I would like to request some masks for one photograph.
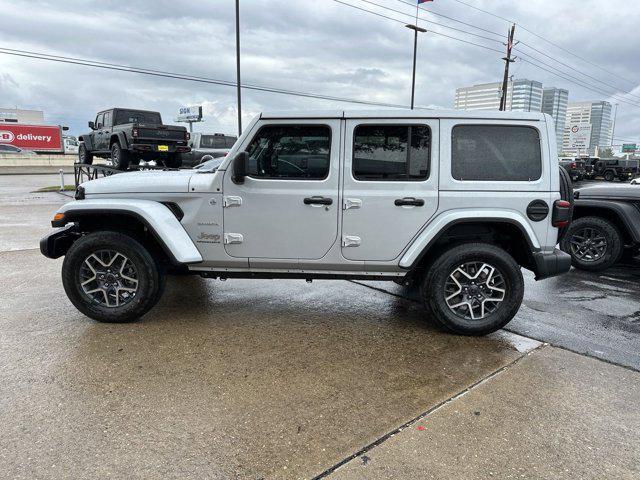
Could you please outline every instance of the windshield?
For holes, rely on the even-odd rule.
[[[149,112],[130,110],[117,110],[114,124],[118,125],[134,123],[147,124],[161,125],[162,122],[160,114],[156,112]]]
[[[237,138],[238,137],[233,136],[217,135],[201,135],[200,146],[202,148],[214,148],[218,149],[231,148],[234,144]]]

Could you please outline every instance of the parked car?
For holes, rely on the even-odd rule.
[[[160,113],[151,111],[116,108],[99,112],[95,120],[87,123],[92,131],[79,137],[79,163],[86,164],[92,164],[94,157],[109,159],[113,167],[122,170],[127,170],[130,165],[137,165],[142,160],[156,160],[171,168],[178,168],[181,164],[180,154],[189,152],[190,148],[187,144],[190,136],[185,127],[164,125]]]
[[[254,119],[219,166],[189,170],[129,172],[87,182],[77,187],[76,201],[65,204],[56,213],[51,225],[61,228],[41,240],[41,252],[50,259],[64,256],[62,282],[69,299],[83,314],[103,322],[133,321],[148,312],[161,296],[165,272],[191,273],[210,278],[271,278],[384,280],[420,286],[425,315],[452,332],[477,336],[500,329],[514,317],[524,297],[523,267],[542,279],[569,271],[571,257],[554,247],[569,221],[572,197],[568,175],[558,167],[552,117],[534,112],[443,111],[326,111],[309,115],[263,114]]]
[[[63,141],[64,153],[67,154],[72,154],[77,155],[79,152],[79,144],[76,138],[68,136],[70,137],[65,136],[64,138],[63,136]]]
[[[567,157],[560,157],[559,160],[559,164],[568,172],[570,177],[573,182],[580,181],[584,179],[586,174],[585,167],[585,161],[581,159],[577,158]]]
[[[24,149],[12,145],[4,144],[0,144],[0,154],[26,155],[38,155],[31,150]]]
[[[611,182],[617,179],[626,182],[635,176],[638,172],[638,160],[630,160],[615,158],[609,158],[605,159],[599,159],[593,163],[593,170],[591,174],[591,178],[601,177],[605,180]]]
[[[192,133],[188,144],[191,148],[190,152],[181,154],[182,162],[182,166],[195,166],[201,163],[202,159],[205,155],[209,155],[215,158],[226,156],[237,140],[236,136],[225,135],[220,133],[210,134],[195,132]]]
[[[602,271],[618,262],[626,251],[629,255],[637,255],[640,245],[640,189],[632,185],[612,187],[599,185],[587,187],[576,190],[572,222],[561,242],[561,249],[571,255],[573,267],[591,271]]]
[[[640,185],[640,177],[635,177],[637,178],[632,179],[630,183],[630,184],[635,185]]]

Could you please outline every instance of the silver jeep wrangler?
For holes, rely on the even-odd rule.
[[[41,240],[42,254],[53,259],[65,255],[61,275],[68,298],[85,315],[103,322],[133,321],[148,312],[161,297],[166,274],[196,274],[207,277],[391,280],[404,285],[419,284],[426,316],[452,332],[478,336],[501,328],[513,318],[522,303],[524,285],[521,267],[533,271],[537,280],[569,271],[570,256],[554,248],[570,219],[572,196],[568,179],[559,172],[553,119],[540,113],[435,111],[333,111],[321,112],[262,114],[253,120],[220,165],[207,164],[196,170],[130,172],[84,183],[77,188],[76,199],[58,210],[51,225],[60,228]]]

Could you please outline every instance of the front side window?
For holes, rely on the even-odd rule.
[[[112,112],[110,111],[104,113],[104,126],[107,127],[111,126],[112,118]]]
[[[431,132],[429,127],[422,125],[360,125],[354,129],[353,163],[352,172],[355,180],[376,181],[421,181],[427,179],[429,175],[431,139]]]
[[[249,156],[248,175],[253,177],[275,179],[295,179],[318,180],[326,178],[329,172],[330,161],[331,130],[328,126],[320,125],[269,125],[261,128],[251,142],[247,149]]]
[[[97,115],[95,123],[96,128],[102,128],[104,124],[103,119],[104,119],[104,115],[102,113]]]
[[[452,175],[454,179],[464,181],[529,181],[538,180],[542,173],[542,167],[540,141],[538,130],[532,127],[499,125],[457,125],[452,130],[451,161]]]

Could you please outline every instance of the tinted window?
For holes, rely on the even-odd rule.
[[[430,157],[431,133],[429,127],[421,125],[360,125],[354,130],[353,177],[358,180],[405,181],[418,181],[428,179]]]
[[[131,110],[117,110],[114,124],[118,125],[134,123],[159,125],[162,124],[160,114],[156,112],[147,112]]]
[[[223,149],[232,147],[236,140],[236,137],[231,136],[217,135],[201,135],[200,146],[202,148],[218,148]]]
[[[276,125],[269,125],[261,128],[251,142],[247,150],[249,154],[249,161],[248,174],[255,177],[268,178],[291,178],[316,180],[326,178],[329,172],[330,158],[331,131],[329,127],[317,125],[298,125],[294,126]]]
[[[451,169],[453,178],[457,180],[504,181],[526,181],[540,179],[542,170],[540,141],[538,131],[531,127],[488,125],[460,125],[453,128],[452,133]]]
[[[103,119],[104,121],[104,113],[103,115],[102,113],[97,115],[96,122],[95,121],[96,128],[101,128],[104,124]]]

